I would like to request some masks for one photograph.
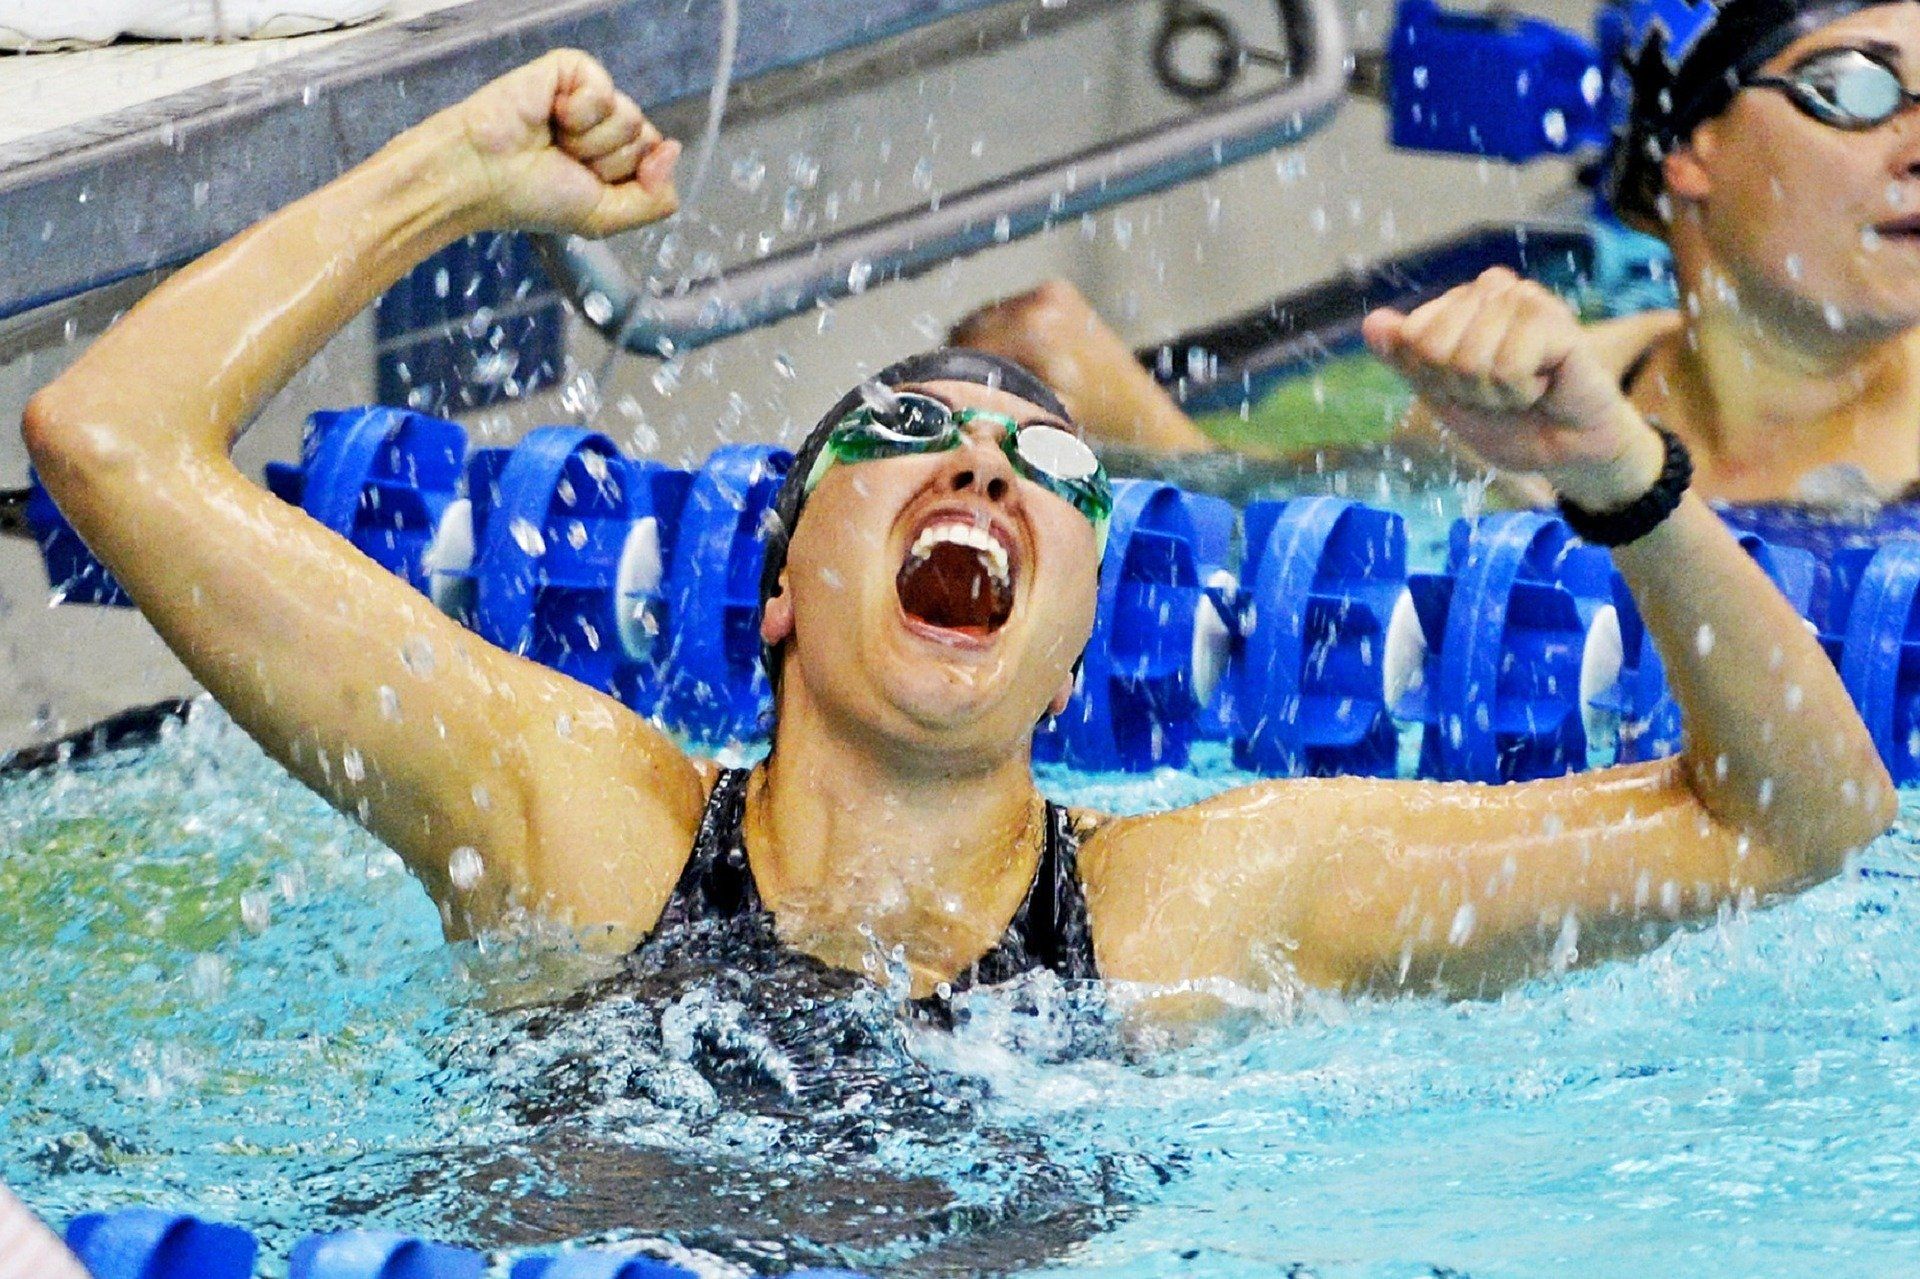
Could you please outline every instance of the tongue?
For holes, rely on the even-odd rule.
[[[964,632],[979,638],[991,633],[1006,621],[1012,610],[1012,588],[996,585],[980,552],[955,542],[936,545],[925,558],[911,557],[901,569],[896,584],[902,606],[908,615],[932,626]]]

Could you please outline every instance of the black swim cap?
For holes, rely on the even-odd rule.
[[[833,427],[864,402],[883,397],[883,389],[939,381],[958,381],[1005,391],[1039,406],[1067,421],[1071,419],[1059,397],[1041,380],[1021,366],[996,355],[966,348],[944,348],[906,358],[879,371],[843,396],[822,418],[803,441],[768,513],[765,535],[765,557],[759,592],[762,614],[767,601],[779,591],[779,578],[786,564],[791,539],[806,498],[806,482]],[[783,658],[778,648],[762,645],[762,661],[769,679],[777,695]]]
[[[1800,37],[1837,20],[1887,0],[1637,0],[1624,9],[1626,35],[1616,76],[1624,78],[1629,110],[1616,135],[1609,161],[1606,195],[1618,213],[1654,228],[1661,224],[1659,200],[1663,190],[1662,161],[1688,139],[1699,125],[1725,111],[1746,78]]]

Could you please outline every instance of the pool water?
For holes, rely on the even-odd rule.
[[[766,957],[749,937],[701,936],[632,971],[511,946],[444,945],[433,907],[392,855],[285,777],[216,711],[206,707],[155,747],[0,782],[0,1175],[51,1220],[114,1205],[164,1204],[243,1224],[263,1234],[272,1268],[305,1232],[372,1223],[507,1252],[560,1239],[628,1239],[717,1275],[828,1262],[910,1276],[1042,1272],[1081,1276],[1705,1276],[1911,1273],[1920,1257],[1920,931],[1919,800],[1850,873],[1795,900],[1675,937],[1650,956],[1540,980],[1494,1002],[1342,1001],[1296,992],[1240,997],[1218,1022],[1175,1030],[1129,1020],[1125,992],[1069,991],[1047,977],[960,1000],[952,1032],[900,1018],[888,992]],[[1045,775],[1056,797],[1128,812],[1186,802],[1243,780],[1216,752],[1185,772],[1128,779]]]

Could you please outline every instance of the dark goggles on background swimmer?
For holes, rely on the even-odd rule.
[[[1784,76],[1755,76],[1745,79],[1744,86],[1779,89],[1800,112],[1828,126],[1851,131],[1864,131],[1885,123],[1920,99],[1920,94],[1909,93],[1897,69],[1880,55],[1862,49],[1838,47],[1813,54]]]
[[[1047,424],[1025,425],[1006,415],[978,409],[954,410],[940,400],[912,392],[893,392],[885,405],[862,405],[834,425],[804,484],[809,495],[832,464],[950,451],[962,445],[966,425],[980,420],[1004,427],[1001,448],[1018,473],[1068,502],[1093,524],[1099,546],[1103,551],[1113,503],[1111,483],[1102,465],[1088,444],[1067,430]]]

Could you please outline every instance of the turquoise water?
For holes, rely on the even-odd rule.
[[[953,1033],[901,1021],[885,993],[752,958],[739,938],[708,937],[646,970],[609,977],[583,960],[441,943],[433,908],[391,855],[283,776],[216,712],[206,711],[153,749],[0,782],[0,1175],[50,1218],[136,1202],[180,1206],[259,1230],[277,1259],[304,1232],[373,1222],[503,1251],[558,1239],[635,1239],[717,1275],[827,1260],[899,1274],[1048,1273],[1083,1276],[1709,1276],[1912,1273],[1920,1254],[1920,864],[1913,839],[1920,804],[1847,875],[1787,904],[1678,936],[1648,957],[1540,981],[1491,1003],[1342,1002],[1309,995],[1249,997],[1220,1022],[1174,1034],[1131,1027],[1113,1003],[1044,979],[963,1000]],[[1240,780],[1216,754],[1186,773],[1143,778],[1046,777],[1060,798],[1128,811],[1186,802]]]

